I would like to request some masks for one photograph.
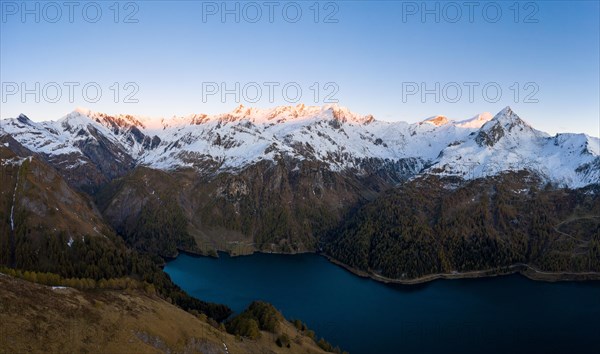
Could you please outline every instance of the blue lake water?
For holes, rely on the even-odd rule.
[[[569,282],[549,283],[533,281],[518,275],[479,279],[439,280],[419,285],[390,285],[359,277],[315,254],[287,255],[265,254],[237,257],[220,254],[220,258],[194,257],[183,254],[166,265],[165,270],[177,284],[190,294],[202,300],[226,304],[239,313],[254,300],[263,300],[272,303],[289,319],[301,319],[320,336],[352,354],[371,353],[600,353],[600,282]]]

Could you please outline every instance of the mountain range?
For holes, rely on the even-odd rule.
[[[377,121],[373,116],[356,114],[338,105],[306,106],[302,105],[264,109],[248,108],[241,105],[229,113],[213,115],[197,114],[166,119],[127,115],[110,115],[79,108],[56,121],[34,122],[25,115],[0,121],[1,148],[10,150],[2,164],[17,164],[30,156],[66,180],[65,191],[81,191],[82,204],[95,216],[84,217],[92,224],[79,230],[103,230],[109,227],[140,251],[171,258],[181,250],[214,255],[217,249],[240,255],[257,251],[280,252],[331,251],[331,237],[364,206],[381,201],[402,186],[423,187],[418,181],[434,179],[447,189],[475,188],[471,181],[510,184],[527,193],[538,188],[587,191],[600,180],[600,139],[583,134],[564,133],[551,136],[530,126],[507,106],[495,115],[484,113],[459,122],[437,115],[417,123]],[[44,221],[44,208],[32,208],[30,200],[20,199],[15,186],[6,189],[6,206],[16,210],[27,208]],[[80,237],[66,226],[69,237]],[[431,195],[432,190],[422,190],[421,195]],[[72,228],[73,222],[60,221]],[[440,217],[434,212],[429,217]]]
[[[357,174],[365,174],[384,169],[400,179],[429,174],[444,176],[458,176],[468,179],[496,175],[505,171],[528,170],[557,185],[575,188],[597,182],[600,177],[600,139],[586,135],[566,133],[552,136],[532,128],[507,106],[494,116],[484,113],[463,121],[452,121],[443,116],[436,116],[414,124],[377,121],[370,115],[362,116],[336,105],[317,107],[299,105],[263,109],[247,108],[241,105],[231,112],[217,115],[197,114],[167,119],[124,115],[114,116],[79,108],[57,121],[33,122],[23,114],[16,118],[2,120],[0,134],[8,134],[27,148],[43,156],[75,185],[93,189],[140,166],[166,171],[187,169],[203,175],[216,175],[222,172],[236,173],[262,161],[276,162],[284,159],[290,163],[315,162],[332,171],[350,171]]]

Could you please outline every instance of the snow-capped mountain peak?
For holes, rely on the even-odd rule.
[[[523,120],[507,106],[486,123],[480,128],[476,138],[477,143],[481,146],[493,146],[502,139],[509,139],[513,141],[513,143],[518,144],[519,140],[526,140],[535,137],[547,137],[548,135],[542,132],[536,130]]]
[[[437,126],[441,126],[449,123],[449,122],[448,118],[442,115],[437,115],[426,119],[422,122],[427,123]]]
[[[283,123],[291,121],[312,120],[318,119],[325,120],[335,119],[341,122],[346,122],[360,124],[367,124],[375,119],[370,115],[362,116],[354,113],[345,107],[340,106],[336,104],[330,104],[322,106],[307,106],[303,104],[299,104],[295,106],[279,106],[272,108],[263,109],[246,107],[241,104],[229,113],[215,116],[208,116],[208,121],[212,120],[216,120],[224,122],[234,122],[242,120],[246,120],[256,124],[262,124]]]
[[[17,119],[23,122],[27,122],[31,120],[24,114],[22,113],[20,114],[19,115]]]
[[[463,128],[477,128],[475,129],[481,128],[484,124],[493,119],[494,116],[490,113],[488,112],[484,112],[482,113],[477,115],[472,118],[465,120],[457,122],[456,125]]]
[[[78,114],[89,116],[94,113],[89,109],[85,107],[79,106],[77,106],[72,113],[80,113]]]
[[[529,127],[531,126],[521,119],[511,108],[512,107],[507,106],[494,116],[491,121],[485,124],[483,128],[487,130],[486,125],[490,126],[494,124],[499,123],[504,127],[511,131],[513,127]]]

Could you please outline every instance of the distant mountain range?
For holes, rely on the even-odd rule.
[[[299,105],[262,109],[248,108],[241,106],[229,113],[214,115],[199,114],[168,119],[121,115],[113,116],[80,108],[56,121],[33,122],[24,115],[0,121],[0,134],[8,134],[27,148],[42,155],[75,185],[93,189],[140,166],[167,171],[189,169],[204,175],[241,171],[259,162],[284,159],[292,165],[304,161],[319,163],[331,171],[365,174],[376,169],[385,169],[404,178],[422,175],[457,176],[468,179],[492,176],[507,171],[529,170],[548,182],[573,188],[582,187],[600,180],[600,139],[583,134],[564,133],[552,136],[534,129],[507,107],[494,116],[484,113],[464,121],[452,121],[443,116],[436,116],[415,124],[377,121],[370,115],[362,116],[335,105],[319,107]]]

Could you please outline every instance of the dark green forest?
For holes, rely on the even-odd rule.
[[[356,211],[342,226],[329,233],[325,245],[325,252],[335,259],[356,269],[396,279],[410,279],[438,273],[464,272],[493,269],[500,270],[516,264],[527,264],[545,271],[600,271],[600,202],[598,185],[578,190],[558,189],[548,185],[541,189],[536,182],[529,183],[519,175],[508,174],[495,178],[468,182],[454,188],[448,188],[448,184],[434,177],[412,181],[391,191]]]
[[[15,216],[15,265],[10,264],[9,247],[3,247],[0,261],[0,265],[22,270],[54,274],[63,278],[88,279],[98,282],[127,277],[135,280],[152,284],[158,295],[188,311],[195,310],[201,312],[218,321],[222,321],[231,314],[231,310],[224,305],[203,302],[188,295],[171,281],[170,277],[159,267],[164,261],[159,257],[139,252],[128,247],[122,239],[110,233],[107,238],[95,236],[78,235],[74,237],[68,237],[63,233],[55,234],[40,228],[34,228],[27,224],[27,212],[20,210]],[[0,238],[0,244],[5,245],[9,243],[10,234],[2,234]]]

